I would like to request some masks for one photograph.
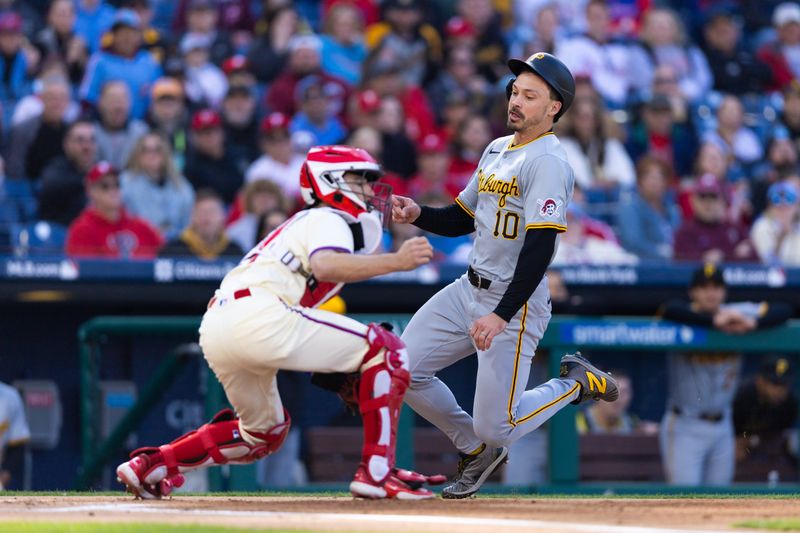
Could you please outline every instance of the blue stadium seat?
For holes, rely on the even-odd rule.
[[[35,188],[34,184],[28,180],[22,179],[6,179],[3,184],[7,201],[15,205],[18,212],[19,220],[26,221],[35,221],[38,207]]]
[[[66,240],[67,228],[61,225],[43,221],[30,222],[12,225],[11,235],[12,245],[16,254],[23,256],[49,256],[62,254]]]

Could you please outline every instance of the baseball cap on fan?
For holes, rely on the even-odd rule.
[[[772,22],[774,27],[780,27],[792,23],[800,23],[800,5],[793,2],[785,2],[778,5],[773,12]]]
[[[112,166],[108,161],[100,161],[93,166],[86,175],[83,182],[87,185],[92,185],[102,180],[105,176],[118,174],[118,170]]]
[[[20,14],[12,11],[8,11],[0,14],[0,33],[17,33],[21,31],[23,22]]]
[[[201,131],[221,127],[222,123],[220,115],[215,111],[211,109],[204,109],[195,113],[192,118],[190,126],[191,130],[196,131]]]
[[[448,149],[448,145],[446,140],[442,134],[432,132],[423,136],[420,140],[417,146],[417,151],[419,155],[428,154],[436,154],[447,153]]]
[[[762,362],[759,373],[765,379],[775,384],[782,385],[787,385],[791,383],[791,379],[793,375],[791,364],[788,358],[783,356],[773,355],[765,358]]]
[[[720,196],[723,192],[722,186],[717,178],[713,174],[707,173],[699,177],[693,188],[694,193],[701,196],[706,195],[715,195]]]

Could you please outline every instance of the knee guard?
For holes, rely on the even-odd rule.
[[[397,425],[404,396],[409,384],[410,378],[407,353],[403,341],[393,333],[374,323],[369,325],[367,333],[368,350],[362,362],[358,394],[358,403],[364,426],[364,438],[362,452],[362,462],[371,478],[376,482],[382,482],[394,466]]]
[[[291,422],[288,412],[284,411],[285,420],[262,433],[247,431],[249,441],[255,441],[254,445],[243,439],[239,420],[231,409],[225,409],[216,414],[212,421],[166,445],[140,448],[130,453],[131,459],[143,454],[148,457],[148,467],[141,477],[143,482],[151,485],[158,484],[162,479],[174,477],[181,473],[213,465],[251,463],[279,449],[288,434]]]

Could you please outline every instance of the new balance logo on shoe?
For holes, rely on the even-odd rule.
[[[587,371],[586,373],[588,380],[589,387],[590,391],[594,391],[596,389],[599,393],[604,394],[606,393],[607,385],[607,381],[605,377],[599,379],[592,373]]]

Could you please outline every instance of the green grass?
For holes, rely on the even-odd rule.
[[[240,533],[244,532],[259,533],[303,533],[303,531],[310,533],[310,530],[262,529],[233,528],[229,527],[196,525],[191,524],[183,525],[175,525],[159,523],[77,523],[49,522],[0,522],[0,528],[5,533],[140,533],[144,531],[157,531],[161,533]]]
[[[763,529],[775,531],[800,531],[800,519],[793,518],[791,519],[765,520],[750,520],[735,524],[735,527],[759,529]]]

